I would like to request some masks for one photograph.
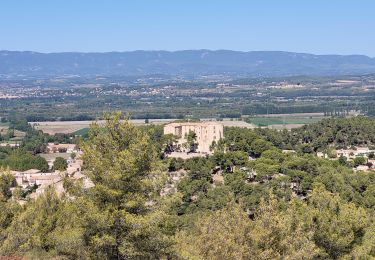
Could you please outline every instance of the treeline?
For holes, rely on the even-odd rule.
[[[375,120],[367,117],[354,117],[347,119],[343,118],[333,119],[326,119],[314,124],[309,125],[292,131],[292,134],[297,134],[302,141],[306,143],[314,143],[321,142],[325,144],[333,144],[339,147],[346,147],[354,145],[364,145],[375,146]]]
[[[95,117],[90,115],[82,114],[78,115],[76,115],[59,117],[35,115],[30,115],[26,116],[26,120],[29,122],[36,122],[55,121],[91,121],[95,120]]]
[[[259,102],[248,105],[241,110],[241,115],[248,115],[271,114],[282,114],[305,113],[323,113],[327,116],[344,116],[348,114],[350,110],[355,110],[358,108],[354,105],[334,104],[336,105],[328,104],[330,105],[325,104],[321,104],[317,102],[316,104],[277,104],[264,100],[263,102]]]
[[[338,148],[349,148],[353,146],[369,146],[369,148],[374,148],[375,144],[375,120],[371,118],[360,116],[356,117],[348,118],[336,118],[324,119],[318,122],[288,131],[287,130],[281,131],[266,129],[256,129],[255,131],[265,139],[275,144],[278,148],[285,149],[294,149],[306,153],[312,153],[318,151],[324,151],[330,146]]]
[[[38,169],[44,172],[48,171],[49,167],[47,161],[43,158],[39,156],[34,155],[24,149],[13,149],[6,147],[0,147],[0,168],[10,168],[11,170],[24,171],[31,169]]]

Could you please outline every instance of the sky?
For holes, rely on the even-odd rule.
[[[375,0],[168,0],[21,0],[0,0],[0,50],[25,50],[43,52],[64,52],[71,51],[94,52],[145,50],[164,50],[209,49],[213,50],[224,49],[244,51],[275,50],[323,54],[362,54],[375,57]]]

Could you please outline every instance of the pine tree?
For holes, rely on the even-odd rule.
[[[169,242],[165,235],[160,232],[158,225],[162,218],[162,214],[154,208],[151,213],[151,207],[146,205],[152,205],[151,197],[152,191],[152,173],[156,160],[156,154],[149,137],[146,133],[133,125],[127,120],[123,120],[120,113],[106,114],[106,123],[102,126],[95,122],[91,127],[89,140],[82,145],[84,165],[86,172],[95,185],[87,196],[89,209],[85,221],[86,236],[95,258],[118,259],[132,259],[136,258],[149,259],[156,259],[169,253]]]

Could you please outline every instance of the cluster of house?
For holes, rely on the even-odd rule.
[[[375,159],[371,158],[369,158],[371,154],[375,153],[375,150],[372,150],[368,147],[354,147],[350,149],[340,149],[336,151],[336,158],[332,158],[332,159],[336,159],[341,157],[345,157],[349,161],[351,161],[358,157],[364,157],[366,160],[366,164],[362,165],[358,165],[354,170],[359,171],[366,171],[375,168]],[[318,152],[316,156],[323,158],[329,158],[327,154],[322,152]]]
[[[11,171],[15,178],[17,185],[24,191],[28,191],[33,192],[30,194],[30,198],[34,198],[37,197],[44,192],[47,187],[53,185],[55,188],[57,193],[60,194],[64,191],[63,190],[62,177],[59,172],[44,173],[39,170],[35,169],[31,169],[26,171]]]
[[[343,149],[337,150],[337,155],[338,157],[343,156],[347,158],[348,160],[352,160],[359,156],[368,157],[370,153],[374,153],[375,151],[375,150],[371,150],[367,147],[355,147],[355,149]]]
[[[79,158],[80,154],[78,154],[77,158],[70,158],[67,160],[68,166],[66,170],[62,172],[58,171],[50,172],[42,172],[36,169],[32,169],[25,171],[11,171],[11,174],[14,175],[17,185],[24,191],[35,191],[30,194],[30,198],[34,198],[37,197],[44,192],[47,187],[53,186],[58,194],[62,194],[64,192],[63,183],[63,177],[69,177],[77,180],[82,178],[83,182],[84,188],[88,188],[93,185],[91,181],[81,172],[83,161]]]

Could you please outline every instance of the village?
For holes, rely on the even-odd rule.
[[[82,172],[82,168],[83,162],[81,158],[82,153],[75,144],[62,144],[48,143],[46,153],[41,156],[47,159],[49,169],[46,173],[38,169],[31,169],[23,171],[9,171],[14,176],[17,185],[11,189],[13,194],[18,193],[29,195],[24,199],[19,199],[20,204],[26,203],[27,199],[34,199],[43,194],[48,187],[53,186],[59,196],[65,192],[63,185],[64,178],[69,178],[73,180],[82,181],[83,188],[87,188],[92,187],[92,183]],[[54,169],[54,164],[57,158],[63,158],[66,162],[66,169],[62,170],[58,170]]]
[[[364,147],[354,146],[349,149],[340,149],[338,150],[332,149],[327,152],[318,152],[317,155],[318,157],[333,160],[344,160],[352,163],[353,171],[367,171],[375,169],[375,149],[371,149],[368,147]]]

